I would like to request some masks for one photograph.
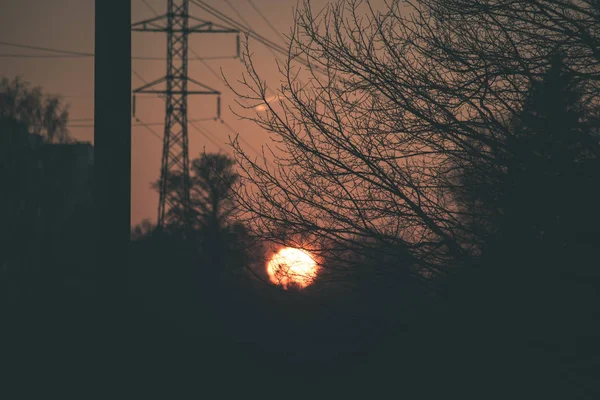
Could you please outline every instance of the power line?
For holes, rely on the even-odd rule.
[[[215,139],[210,131],[203,127],[199,126],[194,123],[195,121],[190,120],[189,122],[195,130],[220,149],[221,151],[226,152],[220,144]],[[261,156],[261,153],[254,148],[247,140],[233,129],[228,123],[221,119],[220,122],[231,132],[250,148],[257,156]],[[194,50],[190,48],[190,52],[195,56],[197,60],[201,61],[204,65],[217,79],[226,84],[222,76],[217,73],[209,64],[203,61],[208,58],[201,58]],[[241,27],[251,30],[251,27],[247,20],[232,6],[229,0],[225,0],[230,7],[246,25],[246,28],[240,24]],[[249,0],[250,4],[276,33],[278,32],[275,29],[250,0]],[[155,9],[145,0],[141,1],[153,12],[155,16],[159,15]],[[147,82],[140,74],[135,71],[133,71],[135,75],[143,81]]]
[[[202,9],[212,15],[236,28],[241,28],[249,33],[254,38],[258,40],[266,46],[276,50],[285,55],[287,55],[287,50],[261,35],[255,32],[247,21],[231,4],[228,0],[224,0],[236,14],[246,25],[244,25],[230,18],[225,14],[219,11],[201,0],[190,0],[191,3]],[[250,2],[251,5],[275,32],[276,34],[281,35],[264,16],[252,2]],[[141,1],[157,16],[159,16],[158,12],[145,0]]]
[[[189,58],[188,61],[196,61],[215,60],[230,59],[237,58],[234,56],[209,56],[207,57],[203,57]],[[131,58],[135,60],[156,61],[166,61],[167,59],[163,57],[141,56],[134,56]]]
[[[148,0],[142,0],[142,2],[156,15],[154,16],[158,16],[158,14],[154,8],[146,1]]]
[[[222,151],[226,152],[213,135],[210,131],[202,126],[197,125],[194,120],[188,120],[188,124],[192,126],[196,131]],[[189,51],[195,56],[197,60],[201,61],[208,70],[218,79],[224,83],[223,77],[218,74],[205,60],[208,57],[201,58],[198,53],[193,50],[194,49],[189,48]],[[158,12],[145,0],[141,1],[156,15],[154,16],[159,16]],[[134,70],[134,74],[143,81],[147,83],[147,81],[138,73]]]
[[[271,48],[285,55],[288,54],[287,50],[266,38],[260,35],[254,31],[240,23],[232,19],[223,13],[219,11],[211,6],[200,0],[190,0],[190,2],[200,8],[224,22],[234,27],[234,28],[241,29],[248,32],[249,35],[260,42],[266,46]]]
[[[78,124],[68,125],[68,128],[94,128],[93,119],[78,119],[70,121],[81,122],[85,122],[90,121],[93,123],[85,124]],[[139,120],[140,124],[132,124],[132,126],[159,126],[164,124],[164,122],[158,122],[144,123]],[[194,123],[197,122],[202,122],[211,121],[215,118],[204,118],[200,119],[189,120],[188,122]],[[140,118],[135,117],[137,121]]]
[[[224,124],[233,134],[240,137],[241,141],[245,143],[250,149],[260,157],[261,153],[254,149],[250,143],[246,141],[243,137],[233,130],[234,129],[222,119],[220,119],[220,122]],[[225,84],[226,84],[222,76],[218,75],[214,70],[208,63],[204,63],[210,72]],[[190,48],[190,52],[195,55],[197,54],[194,50]],[[217,144],[217,145],[222,151],[222,148]],[[207,134],[211,132],[207,130]],[[198,127],[194,127],[197,129],[198,131]],[[201,134],[203,133],[199,131]]]
[[[69,59],[74,58],[91,58],[95,57],[95,54],[91,52],[83,52],[47,47],[38,46],[26,44],[0,41],[0,45],[31,50],[43,51],[57,54],[27,54],[5,53],[0,53],[0,57],[7,58],[65,58]],[[166,57],[142,56],[132,56],[132,60],[161,61],[166,61]],[[230,56],[198,57],[196,58],[192,58],[187,61],[202,61],[212,59],[230,59],[236,57]]]
[[[234,134],[236,138],[238,138],[260,158],[263,158],[265,162],[273,167],[275,167],[273,163],[265,158],[263,153],[258,151],[258,150],[251,145],[243,136],[236,131],[225,121],[221,119],[220,121],[228,130]]]
[[[192,121],[188,121],[188,123],[192,125],[193,128],[199,133],[216,146],[222,151],[226,153],[227,151],[223,149],[223,148],[216,140],[212,135],[210,131],[203,127],[198,125]]]
[[[217,73],[208,63],[203,60],[200,60],[209,71],[227,87],[228,87],[228,85],[223,76]],[[197,52],[195,52],[190,46],[189,50],[193,55],[199,58],[199,56]],[[274,94],[276,94],[269,88],[267,88],[267,90]],[[275,53],[273,55],[276,57]],[[271,53],[273,53],[272,51],[271,49]]]
[[[163,138],[155,131],[149,126],[150,124],[145,123],[137,117],[136,116],[136,120],[144,127],[149,131],[162,142],[163,140]]]
[[[224,152],[226,152],[218,143],[214,137],[212,136],[211,132],[204,128],[201,128],[196,125],[195,122],[199,122],[211,120],[215,118],[204,118],[206,119],[194,120],[188,120],[188,124],[191,124],[194,129],[212,143],[218,147],[218,148]],[[137,71],[133,70],[133,73],[140,79],[147,84],[148,81],[140,74]],[[217,74],[208,64],[207,66],[213,74]],[[193,54],[197,54],[191,49],[190,50]],[[147,128],[149,124],[145,124]],[[221,80],[223,79],[219,77]]]
[[[188,36],[193,33],[240,33],[235,30],[215,25],[211,22],[203,22],[197,25],[197,19],[189,16],[189,0],[168,0],[167,14],[150,19],[137,22],[132,25],[132,30],[142,32],[163,32],[167,34],[167,70],[165,76],[135,89],[132,93],[160,93],[165,95],[166,116],[160,179],[160,191],[158,213],[158,227],[164,227],[167,207],[171,207],[174,201],[181,204],[184,210],[182,217],[186,233],[190,233],[191,224],[192,206],[190,198],[189,153],[188,126],[195,128],[208,140],[212,142],[221,149],[219,144],[192,121],[188,120],[188,95],[196,94],[203,95],[220,95],[220,92],[209,87],[188,77]],[[168,188],[168,177],[175,172],[181,173],[183,177],[182,196],[176,199]],[[188,83],[200,86],[201,90],[188,90]],[[166,27],[157,26],[153,21],[166,20]],[[162,82],[166,85],[166,90],[160,90],[155,87]],[[217,115],[220,116],[220,96],[217,101]],[[143,2],[157,15],[155,10],[145,1]],[[196,25],[190,27],[190,19]]]
[[[38,58],[61,59],[67,59],[80,58],[87,59],[91,56],[78,55],[56,54],[49,55],[47,54],[21,54],[5,53],[1,53],[0,56],[2,58]]]
[[[225,121],[221,119],[220,122],[231,132],[250,148],[258,157],[262,156],[261,152],[260,152],[251,145],[242,135],[237,132]]]
[[[52,97],[69,98],[73,98],[90,99],[95,97],[91,94],[85,95],[72,95],[52,94],[44,94],[45,97]]]
[[[0,45],[25,49],[43,51],[51,52],[66,55],[82,57],[94,57],[94,53],[81,52],[52,48],[39,46],[35,46],[17,43],[0,41]]]
[[[220,144],[216,140],[211,132],[206,128],[198,126],[194,123],[211,120],[214,120],[214,118],[205,118],[207,119],[195,120],[188,120],[188,123],[191,124],[194,129],[204,137],[220,149],[221,151],[226,152]],[[257,156],[261,157],[263,155],[257,150],[225,121],[220,118],[220,122],[231,132],[235,135],[239,137],[241,141],[247,145]],[[219,79],[223,82],[223,78],[216,73],[210,66],[211,65],[206,64],[207,68]],[[148,81],[136,71],[133,69],[133,73],[140,79],[144,82]],[[152,125],[152,123],[148,124],[144,124],[146,128],[149,128],[148,125]],[[194,50],[190,48],[189,50],[194,54],[196,54]],[[139,121],[137,117],[135,118]]]
[[[250,31],[254,31],[251,25],[239,12],[230,2],[229,0],[225,0],[226,3],[234,12],[246,25],[246,30]],[[267,47],[268,49],[274,57],[275,58],[279,60],[278,56],[275,53],[271,47]]]
[[[148,83],[148,81],[144,78],[134,69],[132,69],[132,73],[141,80],[145,83]]]
[[[0,53],[0,58],[19,58],[24,59],[33,58],[56,59],[75,59],[79,58],[84,59],[89,59],[94,57],[94,54],[84,55],[56,54],[26,54],[4,53]],[[203,57],[191,58],[187,61],[191,61],[198,62],[196,61],[215,60],[230,59],[237,58],[234,56],[210,56],[208,57]],[[147,56],[132,56],[132,60],[147,61],[166,61],[167,59],[163,57]]]
[[[229,25],[237,29],[245,30],[248,34],[251,37],[272,50],[277,52],[286,57],[290,56],[288,49],[281,46],[268,39],[229,17],[223,13],[201,0],[188,0],[193,4]],[[324,73],[323,69],[316,65],[312,65],[308,60],[304,60],[299,58],[295,58],[295,61],[309,68],[310,70]]]
[[[223,82],[224,82],[223,77],[216,73],[216,72],[206,61],[202,60],[200,60],[209,71],[220,80]],[[190,52],[197,57],[198,57],[198,53],[197,53],[191,48],[189,48]]]
[[[251,6],[259,15],[271,29],[274,32],[281,38],[284,43],[286,42],[286,39],[282,33],[278,31],[264,15],[254,3],[252,0],[247,0],[248,2]]]
[[[246,29],[248,30],[252,30],[251,26],[250,25],[247,20],[243,17],[237,9],[233,7],[229,0],[224,0],[226,3],[234,12],[246,25]]]
[[[193,49],[189,49],[196,58],[194,59],[188,59],[191,60],[200,61],[208,68],[210,72],[218,78],[222,80],[222,77],[217,74],[208,63],[205,62],[205,60],[209,60],[228,59],[235,58],[237,57],[227,56],[205,57],[200,57]],[[143,3],[152,11],[154,15],[158,17],[159,13],[146,1],[148,0],[142,0]]]
[[[280,46],[261,35],[257,33],[249,27],[246,27],[240,23],[234,20],[218,10],[201,0],[190,0],[193,4],[201,8],[212,15],[231,25],[238,28],[242,28],[247,31],[251,36],[260,41],[264,44],[278,51],[282,52],[287,53],[286,49]]]

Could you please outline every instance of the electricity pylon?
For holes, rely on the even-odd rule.
[[[188,76],[188,36],[192,33],[236,33],[239,53],[239,31],[196,18],[189,15],[189,0],[168,0],[167,14],[138,22],[132,25],[132,31],[167,33],[167,52],[166,75],[134,90],[134,116],[135,114],[135,93],[158,94],[164,96],[166,108],[162,158],[159,185],[159,201],[157,226],[160,229],[165,227],[165,215],[168,207],[180,207],[181,214],[175,216],[185,228],[186,234],[190,232],[192,226],[193,212],[190,196],[190,185],[188,135],[188,95],[217,95],[217,118],[220,118],[220,92],[209,87],[193,79]],[[182,193],[177,193],[169,187],[173,179],[181,179]],[[196,90],[190,90],[189,86],[195,86]],[[163,83],[167,88],[158,88]]]

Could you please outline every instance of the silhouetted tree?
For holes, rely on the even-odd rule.
[[[238,181],[238,175],[234,168],[234,160],[223,154],[214,154],[204,153],[198,158],[193,160],[190,170],[191,194],[193,217],[192,226],[194,230],[199,251],[202,257],[202,263],[206,265],[203,274],[214,273],[220,273],[224,268],[228,270],[235,266],[243,266],[252,261],[255,257],[250,257],[250,249],[255,247],[256,243],[245,227],[235,218],[236,204],[233,197],[233,189]],[[171,207],[167,214],[168,231],[174,233],[181,232],[184,227],[180,225],[183,213],[181,202]],[[182,184],[181,177],[172,174],[169,178],[169,190],[182,195]],[[159,184],[155,183],[152,187],[157,188]],[[179,198],[176,194],[173,198]]]
[[[238,174],[233,170],[234,160],[223,154],[208,154],[204,153],[200,158],[192,161],[192,165],[194,189],[194,202],[199,208],[199,213],[200,224],[213,230],[218,230],[226,225],[228,219],[235,208],[231,194],[232,190],[238,179]]]
[[[150,237],[155,230],[156,227],[152,223],[149,219],[144,219],[141,223],[137,225],[132,229],[131,236],[132,241],[142,240],[142,239]]]
[[[600,135],[594,112],[585,106],[579,80],[571,74],[560,56],[555,56],[547,71],[540,79],[533,82],[521,110],[511,122],[511,135],[506,137],[503,147],[487,162],[465,161],[461,167],[460,185],[456,185],[457,203],[463,211],[464,219],[481,251],[483,263],[503,266],[495,269],[503,272],[508,281],[518,272],[523,283],[528,279],[558,283],[561,277],[571,276],[570,282],[595,280],[598,274],[590,267],[595,264],[592,248],[600,237],[600,213],[595,205],[600,199],[594,183],[600,179],[599,145]]]
[[[561,58],[556,57],[546,74],[538,81],[534,81],[520,113],[511,120],[511,135],[506,137],[503,147],[487,162],[469,160],[463,162],[461,181],[457,187],[458,203],[463,207],[475,234],[484,242],[491,236],[501,235],[501,241],[524,242],[530,244],[536,241],[557,241],[553,245],[561,248],[567,245],[566,238],[581,236],[579,231],[585,224],[587,234],[591,234],[597,228],[593,183],[599,176],[598,163],[600,138],[594,115],[583,104],[581,91],[572,75],[566,70]],[[586,213],[587,218],[577,214]]]
[[[29,135],[28,127],[25,123],[10,119],[0,119],[0,146],[1,162],[3,166],[0,170],[0,180],[4,189],[0,197],[1,217],[0,225],[2,245],[3,249],[0,253],[0,264],[5,273],[13,273],[32,262],[31,258],[38,254],[36,247],[39,243],[32,239],[32,235],[41,227],[38,212],[42,200],[41,179],[42,175],[38,167],[38,154],[39,144],[35,144],[36,137]]]
[[[0,120],[13,120],[26,125],[29,133],[42,136],[47,143],[63,143],[72,141],[67,128],[68,116],[68,108],[59,96],[45,95],[40,87],[33,87],[27,82],[18,77],[11,80],[4,78],[0,79]]]
[[[561,1],[531,2],[427,0],[418,2],[391,1],[384,11],[376,11],[363,1],[339,1],[314,15],[308,2],[296,13],[296,25],[290,36],[289,61],[282,66],[283,83],[278,92],[278,102],[270,102],[267,83],[258,75],[246,46],[244,59],[247,67],[244,92],[237,90],[242,98],[264,106],[265,111],[248,117],[273,135],[272,157],[277,161],[270,165],[249,157],[235,141],[242,179],[239,201],[253,230],[266,240],[275,240],[282,226],[298,234],[312,235],[312,242],[320,243],[324,253],[333,246],[337,253],[362,247],[365,256],[387,249],[392,254],[400,249],[408,253],[425,280],[444,274],[450,265],[467,263],[478,250],[453,196],[456,184],[448,179],[458,163],[494,163],[494,154],[501,151],[513,133],[512,122],[516,119],[533,83],[548,70],[553,53],[564,53],[564,63],[581,87],[583,105],[597,103],[600,72],[595,44],[600,36],[591,26],[598,26],[599,16],[591,2]],[[311,66],[306,70],[297,67],[294,60],[301,58]]]
[[[48,159],[48,146],[72,142],[67,128],[68,108],[59,97],[44,94],[40,87],[33,87],[27,82],[19,78],[12,79],[2,78],[0,82],[0,173],[0,182],[4,189],[0,199],[1,216],[0,223],[0,238],[1,242],[0,261],[4,279],[16,279],[30,287],[34,281],[48,281],[39,275],[40,271],[58,273],[52,254],[58,251],[56,244],[60,241],[69,242],[72,238],[62,237],[66,226],[59,226],[58,221],[67,223],[64,209],[71,204],[62,197],[70,195],[72,171],[60,169],[59,163],[72,160]]]
[[[213,230],[225,225],[227,219],[233,211],[233,203],[230,195],[233,185],[237,182],[238,176],[233,170],[234,161],[225,155],[204,153],[198,158],[192,161],[190,170],[191,190],[190,196],[192,203],[194,220],[192,225],[196,229],[210,226]],[[168,190],[175,194],[179,201],[170,208],[167,217],[167,225],[172,224],[174,229],[183,229],[176,224],[181,224],[183,216],[183,211],[181,203],[182,197],[182,176],[171,173],[168,177]],[[158,190],[158,182],[153,184],[153,189]]]
[[[223,154],[208,154],[204,153],[200,158],[193,160],[191,168],[193,172],[192,185],[193,199],[198,211],[199,228],[203,251],[207,258],[206,262],[218,266],[222,265],[228,251],[228,245],[237,241],[235,235],[242,232],[233,230],[231,215],[235,209],[232,194],[232,190],[238,179],[237,173],[233,170],[234,160]]]
[[[597,302],[595,272],[580,254],[582,239],[596,237],[597,196],[593,192],[598,151],[597,120],[600,89],[600,15],[597,1],[575,0],[522,1],[488,0],[428,0],[387,2],[385,10],[377,11],[366,0],[329,3],[321,12],[313,12],[307,0],[296,15],[296,25],[290,34],[289,57],[281,66],[282,77],[277,83],[277,102],[270,102],[270,88],[256,70],[247,42],[244,53],[247,70],[237,94],[263,111],[243,116],[269,132],[273,142],[264,150],[271,160],[251,158],[237,141],[233,141],[242,179],[238,199],[252,230],[266,240],[276,241],[281,230],[309,238],[324,258],[324,268],[343,260],[353,271],[360,267],[351,257],[370,267],[369,274],[402,282],[405,269],[420,276],[427,283],[452,271],[468,271],[465,285],[451,286],[450,292],[465,301],[445,304],[452,309],[425,330],[443,334],[422,335],[424,348],[440,342],[438,359],[469,359],[473,366],[492,359],[497,376],[507,377],[507,370],[543,377],[553,369],[574,375],[576,369],[538,360],[581,359],[586,349],[558,351],[566,343],[577,343],[576,333],[565,327],[577,325],[577,332],[599,332],[589,305]],[[305,69],[295,62],[299,59],[310,66]],[[338,279],[356,276],[345,271]],[[531,363],[515,365],[529,356]],[[456,179],[465,169],[473,172]]]
[[[572,73],[559,55],[553,57],[545,73],[533,82],[520,110],[509,122],[511,134],[504,137],[503,146],[490,153],[490,160],[465,160],[459,168],[461,175],[455,190],[462,220],[479,251],[473,265],[450,281],[451,295],[447,298],[454,307],[454,318],[468,328],[485,327],[479,336],[503,338],[498,351],[499,357],[516,357],[529,358],[527,369],[535,369],[538,376],[546,376],[551,371],[579,375],[584,381],[591,368],[590,359],[598,357],[597,347],[583,336],[600,331],[600,321],[592,319],[590,305],[598,301],[597,293],[600,277],[595,247],[600,239],[600,212],[597,206],[600,196],[596,186],[600,176],[598,145],[600,140],[596,111],[586,103],[580,77]],[[537,360],[554,360],[559,358],[572,360],[568,366]],[[568,348],[567,343],[580,342],[579,348]]]

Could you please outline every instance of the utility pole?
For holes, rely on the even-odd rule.
[[[191,232],[193,213],[190,195],[189,157],[188,134],[188,95],[217,95],[217,118],[220,118],[220,92],[209,87],[193,79],[188,76],[188,38],[191,33],[237,33],[239,54],[239,31],[196,18],[189,15],[189,0],[167,0],[167,14],[132,24],[132,30],[139,32],[158,32],[167,34],[167,53],[166,76],[142,86],[134,90],[134,115],[135,113],[135,94],[158,94],[164,96],[166,109],[159,188],[158,225],[159,230],[165,228],[168,208],[180,206],[182,213],[180,223],[185,227],[186,235]],[[171,178],[181,178],[183,193],[174,193],[169,186]],[[164,89],[158,85],[166,85]]]
[[[94,120],[94,194],[96,225],[96,269],[98,276],[98,290],[109,315],[123,306],[127,293],[127,269],[130,234],[131,116],[131,0],[95,0]]]

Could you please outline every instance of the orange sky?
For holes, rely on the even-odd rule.
[[[11,42],[83,52],[94,52],[94,0],[0,0],[0,41]],[[33,84],[42,86],[46,92],[63,95],[71,107],[71,133],[76,139],[93,142],[93,58],[0,58],[0,76],[12,77],[19,75]],[[158,196],[149,186],[158,177],[162,142],[144,127],[134,125],[132,133],[132,224],[138,224],[143,218],[156,219]],[[239,109],[235,103],[233,94],[202,62],[190,62],[189,71],[191,77],[222,92],[222,118],[238,132],[257,150],[268,140],[268,134],[249,122],[240,120],[229,110],[230,106]],[[190,126],[190,159],[197,157],[205,147],[207,152],[231,152],[227,144],[230,132],[222,123],[207,121],[199,124],[208,130],[221,149],[209,141]],[[212,35],[194,35],[190,40],[190,49],[205,57],[235,55],[235,35]],[[278,32],[288,33],[293,21],[292,11],[297,0],[252,0]],[[137,115],[143,122],[153,124],[152,129],[162,137],[165,104],[161,98],[137,97]],[[133,56],[165,57],[165,34],[133,32]],[[259,73],[274,87],[278,86],[278,76],[273,55],[263,45],[251,41],[251,46]],[[266,25],[247,0],[229,0],[255,31],[281,45],[281,39]],[[190,98],[188,119],[209,118],[215,116],[216,100],[209,96]],[[165,61],[133,60],[133,70],[150,82],[164,75]],[[218,75],[221,68],[230,81],[238,79],[243,71],[242,63],[236,59],[206,61]],[[155,16],[141,0],[132,0],[133,22]],[[222,0],[206,0],[209,4],[240,22],[238,15]],[[34,50],[24,50],[0,45],[0,54],[44,54]],[[166,11],[167,0],[146,0],[158,13]],[[197,17],[218,22],[195,6],[190,5],[190,13]],[[326,4],[327,0],[312,0],[311,3],[316,10]],[[133,87],[141,86],[143,82],[134,74]]]

